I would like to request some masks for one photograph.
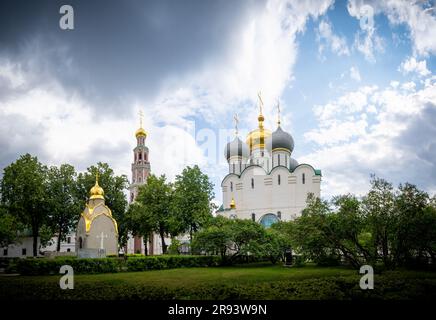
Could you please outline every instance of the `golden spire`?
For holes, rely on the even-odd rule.
[[[233,120],[234,118],[235,128],[235,134],[237,137],[238,133],[238,126],[239,120],[238,115],[236,112],[234,116]]]
[[[231,209],[235,209],[236,207],[234,198],[232,196],[232,199],[230,203],[230,207]]]
[[[263,101],[261,97],[261,92],[258,93],[259,103],[259,112],[260,112],[258,117],[259,127],[259,128],[263,129],[263,125],[264,117],[262,113],[263,105],[264,105]]]
[[[140,123],[140,128],[136,131],[135,135],[138,139],[139,136],[146,137],[147,135],[146,131],[143,128],[143,114],[142,110],[139,111]]]
[[[96,180],[95,185],[91,188],[90,193],[90,199],[104,199],[104,190],[99,186],[98,181],[98,177],[99,175],[97,170],[96,176]]]
[[[280,102],[278,98],[277,100],[277,104],[278,118],[277,123],[279,127],[281,123],[280,114],[281,110],[280,109]]]

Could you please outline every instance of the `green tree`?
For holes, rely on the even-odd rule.
[[[86,172],[78,174],[76,192],[82,208],[89,197],[89,190],[94,186],[97,172],[99,175],[99,184],[104,190],[105,204],[111,209],[113,216],[117,222],[119,235],[119,246],[124,247],[127,242],[128,230],[126,226],[125,215],[128,203],[125,194],[125,190],[128,186],[128,178],[124,175],[116,176],[112,168],[106,163],[98,162],[96,166],[89,167]]]
[[[395,212],[396,216],[395,227],[395,234],[393,248],[394,259],[397,264],[401,265],[413,263],[415,259],[419,262],[423,260],[427,252],[431,255],[429,248],[427,235],[432,233],[428,226],[431,225],[431,217],[427,208],[430,200],[428,193],[420,190],[414,185],[407,183],[400,186],[395,201]],[[435,225],[433,220],[433,229]]]
[[[50,205],[50,225],[52,229],[58,236],[56,247],[56,251],[60,251],[60,242],[65,240],[67,235],[74,227],[78,220],[79,214],[83,207],[83,203],[77,199],[77,194],[75,191],[77,187],[76,184],[77,175],[73,166],[66,164],[62,164],[59,168],[55,166],[50,167],[48,171],[48,190]]]
[[[10,244],[14,243],[18,240],[18,236],[19,232],[23,230],[24,227],[17,218],[17,217],[9,213],[8,209],[0,205],[0,247],[6,247]]]
[[[266,256],[267,247],[266,242],[272,238],[267,237],[265,229],[259,224],[250,220],[231,219],[220,217],[212,219],[208,226],[202,229],[195,234],[192,244],[193,249],[199,253],[218,254],[220,255],[224,264],[231,264],[235,262],[238,257],[257,256]]]
[[[372,256],[381,258],[386,267],[394,267],[394,261],[392,253],[397,216],[396,218],[395,205],[395,196],[392,184],[383,179],[378,178],[373,175],[371,179],[371,188],[367,195],[363,198],[363,211],[367,221],[368,229],[371,234],[373,253],[372,251]]]
[[[25,154],[16,161],[5,168],[1,185],[1,198],[2,204],[6,207],[10,214],[17,218],[20,223],[31,229],[33,240],[33,255],[37,257],[38,249],[38,239],[41,227],[47,223],[49,208],[49,203],[47,191],[47,167],[43,165],[38,161],[37,157],[33,157],[29,154]]]
[[[198,166],[185,168],[181,174],[176,176],[174,187],[174,193],[172,203],[172,211],[174,214],[172,221],[172,228],[174,235],[185,232],[189,232],[191,241],[193,233],[198,231],[202,227],[207,225],[212,216],[212,212],[215,208],[214,204],[210,201],[214,198],[213,185],[209,180],[208,176],[202,173]]]
[[[133,236],[143,237],[143,241],[145,250],[145,255],[148,255],[147,246],[147,242],[149,239],[150,235],[153,231],[153,222],[146,217],[144,217],[144,211],[141,203],[135,201],[130,204],[124,218],[125,224],[126,229],[130,231]]]
[[[167,245],[165,242],[165,236],[170,233],[171,211],[171,203],[173,191],[171,183],[167,183],[165,175],[158,177],[151,175],[147,179],[147,183],[141,186],[140,187],[136,201],[140,204],[139,208],[140,219],[144,219],[152,226],[152,230],[160,235],[162,246],[162,250],[164,254],[167,252]]]

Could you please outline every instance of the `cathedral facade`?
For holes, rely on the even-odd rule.
[[[221,182],[223,205],[218,209],[217,214],[230,218],[251,219],[258,222],[267,227],[280,220],[292,220],[299,216],[306,205],[307,196],[311,194],[320,198],[321,171],[313,168],[310,164],[301,164],[292,156],[294,148],[294,141],[291,135],[282,129],[280,121],[280,109],[276,130],[272,132],[264,127],[264,117],[262,113],[262,100],[258,119],[258,128],[250,132],[244,142],[239,138],[237,128],[234,139],[226,145],[224,152],[228,165],[228,173]]]

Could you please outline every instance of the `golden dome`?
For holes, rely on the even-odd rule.
[[[231,204],[230,202],[230,207],[231,209],[235,209],[236,207],[234,198],[232,196]]]
[[[90,199],[104,199],[104,190],[99,186],[98,181],[98,173],[96,176],[96,180],[95,184],[90,190]]]
[[[250,132],[247,136],[246,142],[250,149],[250,151],[254,150],[259,148],[264,149],[268,138],[271,137],[271,131],[267,129],[265,129],[263,125],[264,117],[261,113],[258,118],[259,126],[258,128]]]
[[[136,131],[135,135],[137,139],[139,137],[141,137],[139,136],[146,137],[147,135],[147,134],[145,130],[141,127]]]

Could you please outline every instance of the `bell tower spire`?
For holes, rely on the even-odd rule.
[[[147,134],[143,127],[143,113],[141,109],[139,112],[139,117],[140,127],[136,131],[135,135],[137,140],[137,145],[133,150],[134,156],[134,160],[131,166],[132,173],[132,177],[130,187],[130,202],[134,201],[137,195],[139,186],[146,183],[148,177],[150,173],[149,150],[147,146],[145,146],[145,142]]]

